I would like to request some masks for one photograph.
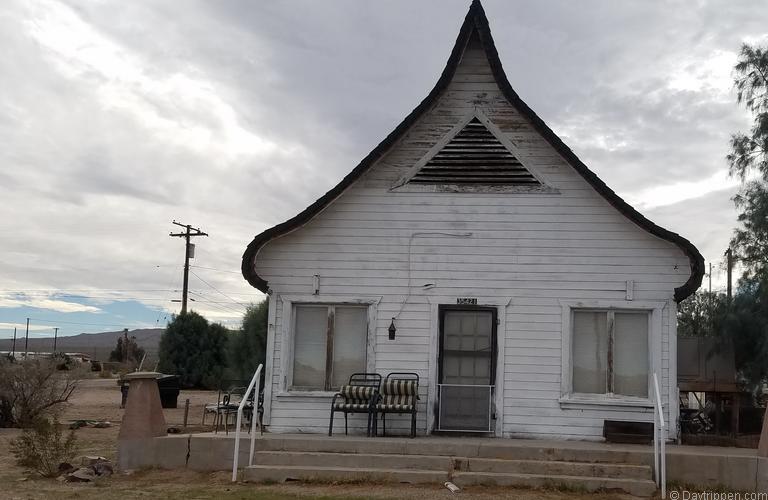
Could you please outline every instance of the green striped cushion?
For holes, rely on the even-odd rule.
[[[416,380],[392,379],[384,382],[381,392],[385,395],[400,395],[415,396],[417,395],[418,387]]]
[[[414,406],[411,404],[406,404],[390,403],[392,404],[385,403],[381,403],[377,405],[377,411],[387,411],[400,412],[398,411],[406,412],[410,412],[414,410]]]
[[[345,401],[336,401],[334,404],[334,410],[345,411],[354,411],[365,412],[369,410],[370,406],[370,402],[363,402],[352,400],[351,402]]]
[[[377,406],[378,409],[384,411],[401,411],[406,412],[411,411],[415,408],[418,390],[418,385],[416,380],[402,379],[392,379],[385,381],[382,387],[382,397],[380,402]]]
[[[373,397],[375,388],[370,386],[346,385],[341,387],[339,392],[343,395],[346,400],[369,400]]]

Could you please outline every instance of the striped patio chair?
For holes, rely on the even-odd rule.
[[[367,431],[367,436],[375,436],[375,418],[376,403],[379,398],[379,390],[381,383],[381,375],[374,373],[356,373],[351,375],[348,384],[341,387],[339,392],[334,395],[332,401],[328,436],[332,436],[334,412],[343,412],[345,420],[345,434],[348,434],[348,413],[364,413],[368,414]]]
[[[411,438],[415,437],[416,431],[416,421],[419,378],[418,374],[409,372],[393,372],[387,376],[381,388],[380,398],[376,407],[376,414],[381,414],[383,427],[383,435],[386,436],[386,413],[411,414]],[[374,433],[377,426],[374,424]]]

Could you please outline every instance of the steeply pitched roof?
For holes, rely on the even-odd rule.
[[[504,95],[513,107],[517,109],[563,158],[605,199],[630,220],[651,234],[675,244],[689,257],[691,268],[690,278],[683,285],[675,289],[674,299],[679,302],[699,289],[704,273],[704,260],[697,248],[687,239],[657,225],[642,215],[621,198],[590,170],[536,114],[520,98],[511,86],[503,70],[490,30],[488,22],[480,0],[473,0],[448,61],[436,85],[427,96],[407,117],[336,186],[296,216],[257,235],[247,247],[242,260],[242,274],[251,285],[266,293],[269,284],[255,272],[254,261],[259,249],[268,242],[305,224],[341,194],[383,156],[436,101],[449,84],[461,60],[464,49],[472,33],[476,31],[486,55],[496,81]]]

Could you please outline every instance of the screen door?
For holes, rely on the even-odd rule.
[[[440,369],[438,389],[439,406],[438,419],[438,430],[476,432],[491,432],[492,397],[494,380],[496,349],[495,335],[496,329],[496,308],[457,308],[443,307],[440,311]]]

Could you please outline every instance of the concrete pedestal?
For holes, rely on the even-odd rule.
[[[130,383],[127,401],[118,438],[118,448],[117,467],[122,470],[135,467],[147,460],[142,455],[153,448],[146,445],[155,437],[166,436],[167,428],[162,409],[157,379],[161,374],[154,372],[136,372],[124,376]]]

